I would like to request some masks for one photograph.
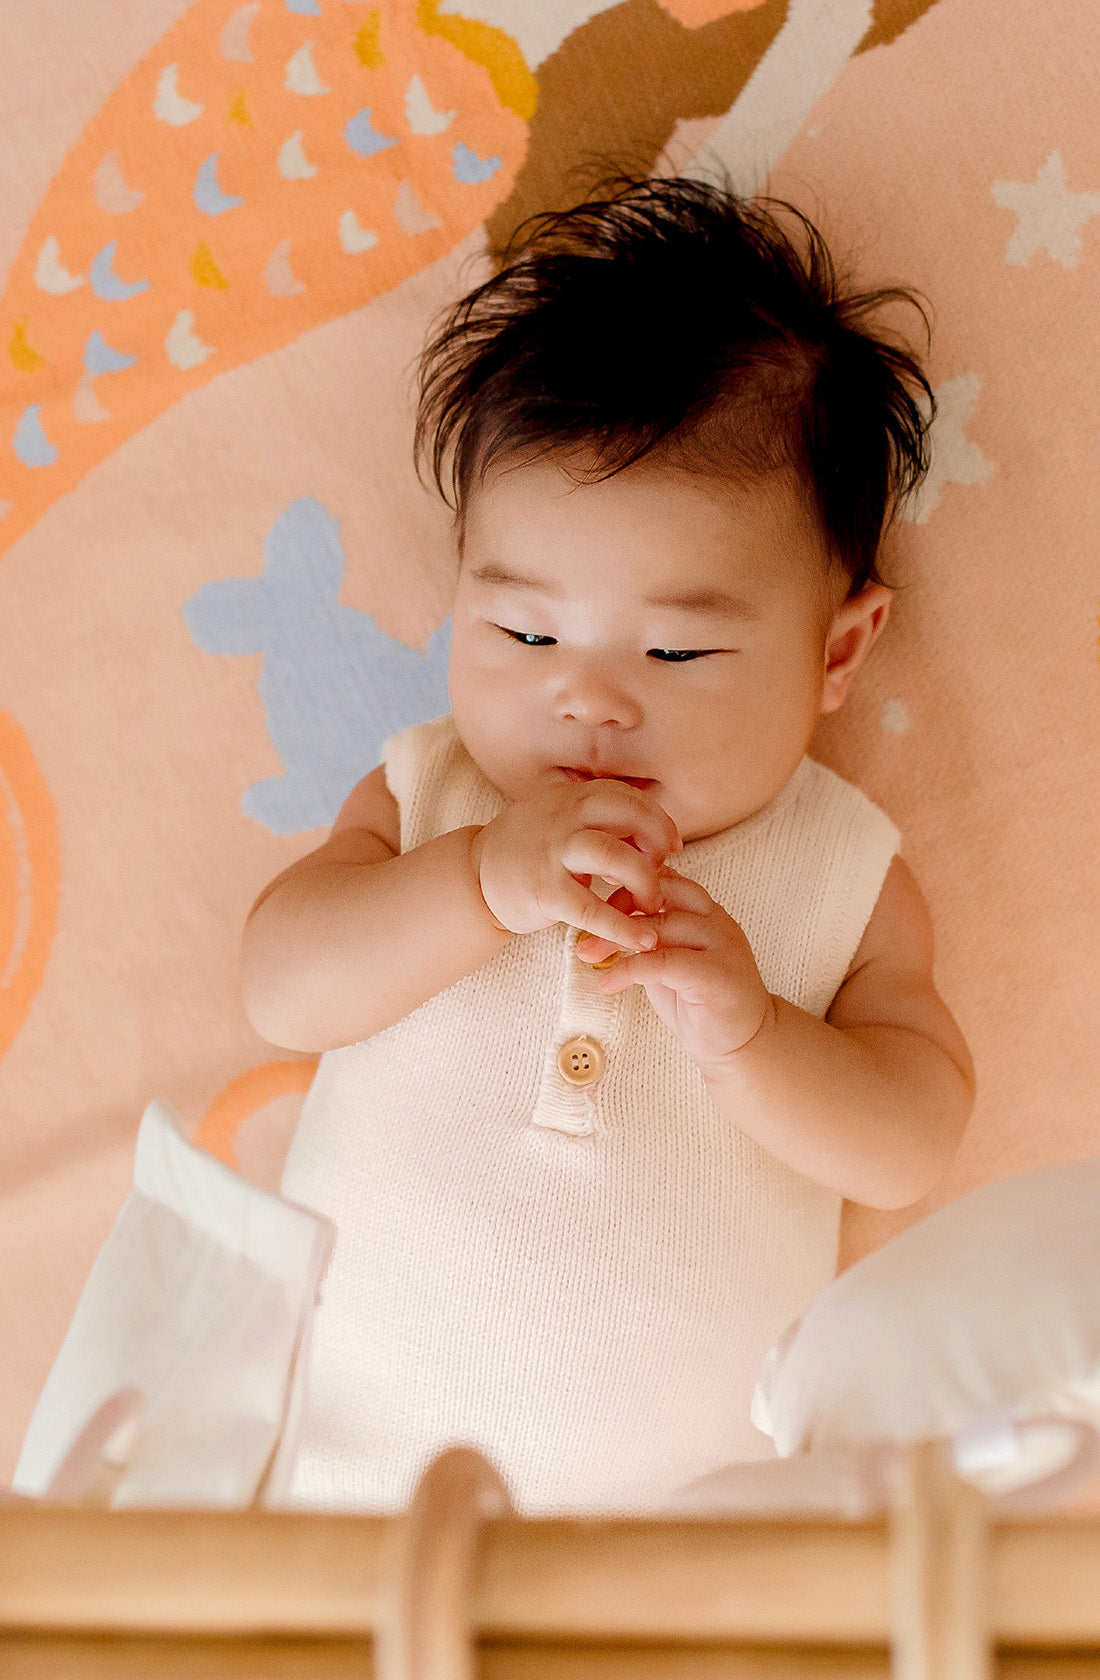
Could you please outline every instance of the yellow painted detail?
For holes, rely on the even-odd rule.
[[[203,241],[198,246],[192,259],[191,270],[192,276],[197,285],[217,289],[228,289],[229,283],[217,267],[208,245]]]
[[[17,369],[29,372],[35,371],[47,365],[45,358],[28,344],[25,334],[28,317],[23,317],[15,326],[9,346],[11,359]]]
[[[439,36],[451,42],[470,60],[484,67],[502,104],[513,110],[525,121],[530,121],[538,104],[538,85],[514,39],[497,26],[456,15],[440,15],[439,0],[417,0],[416,20],[424,34]]]
[[[245,94],[243,89],[236,94],[229,108],[229,119],[239,125],[251,127],[252,123],[247,107]]]
[[[379,45],[380,23],[380,12],[376,10],[370,13],[364,21],[355,37],[355,53],[360,62],[365,68],[374,69],[381,67],[385,61]]]

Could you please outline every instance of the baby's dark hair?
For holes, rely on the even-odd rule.
[[[515,231],[493,276],[455,304],[431,338],[421,360],[416,452],[462,524],[470,495],[494,463],[584,452],[592,462],[581,481],[603,480],[647,456],[673,466],[741,481],[786,468],[809,490],[830,557],[848,576],[850,593],[880,579],[876,565],[881,540],[901,501],[927,472],[934,397],[917,355],[869,320],[883,305],[901,301],[915,306],[928,333],[928,317],[916,293],[899,286],[859,293],[843,287],[822,236],[802,212],[780,200],[739,198],[730,188],[688,178],[625,177],[571,210],[532,217]]]

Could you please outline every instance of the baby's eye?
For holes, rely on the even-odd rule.
[[[659,659],[669,662],[681,662],[704,657],[709,653],[717,650],[682,650],[652,649],[648,651]]]
[[[705,657],[710,653],[722,650],[682,650],[652,649],[648,651],[656,658],[666,662],[683,662]],[[556,639],[531,633],[521,632],[502,626],[496,626],[506,635],[523,645],[530,647],[556,645]]]

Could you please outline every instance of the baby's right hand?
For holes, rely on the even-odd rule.
[[[512,802],[474,837],[472,853],[483,898],[499,926],[514,933],[533,932],[561,921],[631,950],[651,949],[656,942],[656,930],[647,919],[631,916],[604,903],[589,887],[593,875],[629,890],[638,908],[655,918],[663,899],[657,871],[671,852],[682,851],[682,841],[670,816],[650,795],[623,782],[602,778],[589,781],[547,785],[530,797]]]

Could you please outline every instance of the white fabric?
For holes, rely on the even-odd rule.
[[[331,1218],[339,1235],[317,1322],[309,1402],[291,1500],[326,1508],[399,1510],[432,1454],[453,1441],[476,1446],[498,1465],[523,1513],[653,1510],[678,1485],[729,1460],[774,1455],[748,1418],[752,1384],[766,1348],[834,1275],[840,1198],[780,1164],[714,1110],[698,1069],[638,986],[610,998],[575,954],[576,931],[562,924],[512,940],[490,960],[380,1034],[323,1056],[286,1161],[284,1193]],[[822,1016],[845,976],[897,845],[897,829],[862,793],[807,758],[769,807],[733,829],[686,846],[675,866],[701,883],[744,926],[769,989]],[[400,808],[403,851],[456,827],[492,820],[504,802],[467,755],[449,715],[406,731],[385,743],[386,776]],[[583,1090],[566,1084],[556,1066],[559,1046],[581,1032],[598,1038],[608,1058],[603,1078]]]
[[[13,1481],[16,1491],[43,1496],[95,1410],[121,1389],[137,1389],[145,1400],[144,1416],[111,1499],[113,1506],[238,1506],[282,1496],[293,1451],[313,1307],[334,1237],[327,1221],[255,1187],[185,1140],[169,1106],[153,1101],[142,1116],[136,1149],[134,1187],[96,1261],[31,1420]]]
[[[768,1353],[754,1399],[753,1416],[784,1455],[951,1434],[998,1412],[1017,1419],[1048,1413],[1100,1422],[1100,1160],[1057,1165],[983,1186],[933,1214],[851,1267],[832,1283]]]
[[[663,1511],[668,1516],[722,1517],[842,1516],[853,1521],[886,1514],[891,1506],[900,1444],[878,1442],[835,1449],[822,1449],[765,1462],[729,1465],[676,1492]],[[986,1494],[993,1516],[1033,1515],[1063,1506],[1100,1476],[1100,1432],[1080,1419],[1039,1416],[1019,1421],[996,1415],[974,1421],[955,1435],[951,1443],[954,1472]]]

